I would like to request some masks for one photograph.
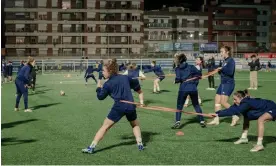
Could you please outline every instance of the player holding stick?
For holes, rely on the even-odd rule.
[[[219,73],[221,76],[221,84],[220,84],[215,97],[215,111],[221,110],[221,105],[226,108],[229,108],[230,106],[229,102],[228,104],[229,95],[230,97],[233,91],[234,91],[235,85],[234,74],[235,76],[235,62],[233,58],[231,56],[231,48],[227,46],[223,46],[222,48],[221,46],[220,52],[224,59],[222,66],[216,69]],[[239,117],[237,115],[233,115],[232,120],[231,126],[235,126],[237,123],[239,119]],[[218,125],[219,123],[219,117],[215,117],[210,123],[207,124],[211,125]]]
[[[276,105],[274,101],[258,98],[250,98],[247,93],[247,89],[243,91],[239,91],[235,92],[233,97],[234,103],[234,105],[233,105],[227,109],[219,111],[214,114],[209,114],[218,117],[233,116],[231,115],[242,114],[244,117],[243,128],[243,132],[241,138],[235,142],[233,143],[235,144],[239,144],[248,143],[248,137],[247,137],[249,126],[251,120],[258,120],[258,140],[256,145],[249,151],[254,152],[260,151],[264,149],[263,142],[262,144],[264,133],[264,123],[269,121],[276,120]]]
[[[114,104],[106,119],[105,119],[103,124],[96,134],[90,146],[82,150],[82,152],[87,153],[94,153],[96,146],[103,138],[107,131],[125,115],[133,129],[133,132],[137,142],[138,149],[143,151],[144,147],[142,141],[141,133],[139,123],[137,119],[136,109],[135,105],[130,104],[126,103],[121,103],[120,100],[134,101],[132,94],[131,89],[135,90],[137,93],[141,93],[141,90],[138,79],[132,79],[127,76],[121,75],[118,74],[118,64],[113,60],[108,63],[108,64],[104,65],[103,70],[103,75],[107,80],[102,87],[99,81],[98,83],[98,87],[96,91],[97,93],[97,98],[100,100],[104,100],[109,94],[113,98]]]
[[[197,57],[196,60],[196,66],[195,66],[201,74],[202,72],[203,58],[201,57]],[[190,98],[190,96],[188,96],[185,102],[184,107],[188,107],[189,102]],[[198,101],[201,106],[202,102],[202,101],[199,95],[198,96]],[[199,81],[198,82],[199,84]]]
[[[187,64],[186,61],[187,60],[185,54],[182,54],[175,57],[176,59],[176,65],[175,72],[176,74],[175,83],[180,83],[178,94],[177,103],[177,110],[182,110],[183,108],[184,103],[188,95],[191,97],[192,103],[196,112],[198,113],[202,113],[202,111],[198,102],[198,92],[197,87],[198,83],[198,79],[196,81],[196,79],[191,81],[185,82],[188,79],[193,77],[197,78],[200,78],[202,74],[199,71],[195,66]],[[175,129],[180,128],[181,112],[178,112],[176,113],[175,124],[170,128]],[[199,115],[198,117],[201,127],[206,127],[205,122],[203,116]]]

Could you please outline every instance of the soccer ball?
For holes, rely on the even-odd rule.
[[[65,94],[65,92],[61,90],[60,93],[61,96],[64,96]]]

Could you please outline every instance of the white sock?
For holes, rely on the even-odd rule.
[[[189,101],[189,99],[188,97],[185,101],[185,105],[188,105]]]
[[[140,104],[144,105],[144,101],[142,100],[141,99]]]
[[[264,145],[262,144],[263,138],[262,137],[258,137],[257,145]]]
[[[199,105],[200,104],[202,103],[201,98],[198,98]]]
[[[142,145],[142,139],[143,138],[140,137],[136,138],[136,140],[138,145]]]
[[[217,111],[221,110],[221,104],[215,104],[215,111]]]
[[[157,87],[157,91],[160,91],[160,88],[158,84]]]
[[[241,138],[243,139],[247,139],[248,131],[246,129],[242,134]]]
[[[90,146],[91,148],[95,148],[97,144],[97,143],[93,141]]]
[[[152,91],[156,92],[156,86],[154,86],[154,90]]]

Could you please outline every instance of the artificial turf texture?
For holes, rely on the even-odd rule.
[[[253,164],[263,165],[268,164],[276,164],[276,122],[269,122],[265,124],[264,151],[255,153],[249,151],[257,141],[257,124],[255,120],[250,123],[249,138],[249,144],[237,145],[232,144],[242,135],[242,120],[237,127],[230,127],[231,118],[223,118],[219,126],[208,126],[204,128],[200,127],[195,116],[189,115],[182,116],[182,129],[176,130],[170,129],[174,121],[174,113],[138,109],[137,111],[141,126],[143,141],[147,147],[143,152],[139,152],[129,124],[124,118],[112,128],[98,145],[95,154],[81,154],[81,149],[90,145],[95,133],[102,124],[113,103],[110,97],[103,101],[99,101],[96,97],[96,85],[90,78],[88,87],[84,86],[83,75],[72,74],[71,79],[57,74],[54,75],[37,75],[37,89],[35,94],[29,93],[29,107],[35,112],[31,113],[24,113],[23,97],[20,104],[20,112],[14,112],[15,96],[15,87],[14,83],[2,85],[1,125],[2,133],[1,142],[2,164],[39,165],[49,164],[53,165],[60,164],[80,165],[85,164],[93,165],[98,164],[112,164],[120,165],[127,164],[131,165],[138,164],[186,164],[236,164],[240,165]],[[162,94],[152,94],[152,81],[148,80],[142,82],[142,88],[144,92],[146,104],[175,108],[178,89],[178,85],[173,84],[173,77],[168,77],[160,83]],[[259,72],[259,90],[250,92],[252,96],[275,100],[276,90],[276,73]],[[199,93],[203,101],[202,109],[205,113],[213,112],[215,91],[206,91],[208,80],[202,80],[199,85]],[[236,72],[236,90],[244,89],[249,87],[249,72]],[[176,131],[183,131],[185,136],[176,136]],[[59,95],[60,90],[65,90],[66,96]],[[189,106],[185,111],[194,111],[193,107]],[[215,79],[217,86],[220,80]],[[138,101],[138,97],[135,93],[135,100]]]

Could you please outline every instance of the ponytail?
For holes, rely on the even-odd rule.
[[[243,98],[247,96],[249,96],[248,90],[246,89],[242,91],[242,90],[237,91],[233,94],[239,98]]]
[[[30,64],[33,63],[35,61],[33,57],[29,56],[27,62],[28,65],[32,65]]]

